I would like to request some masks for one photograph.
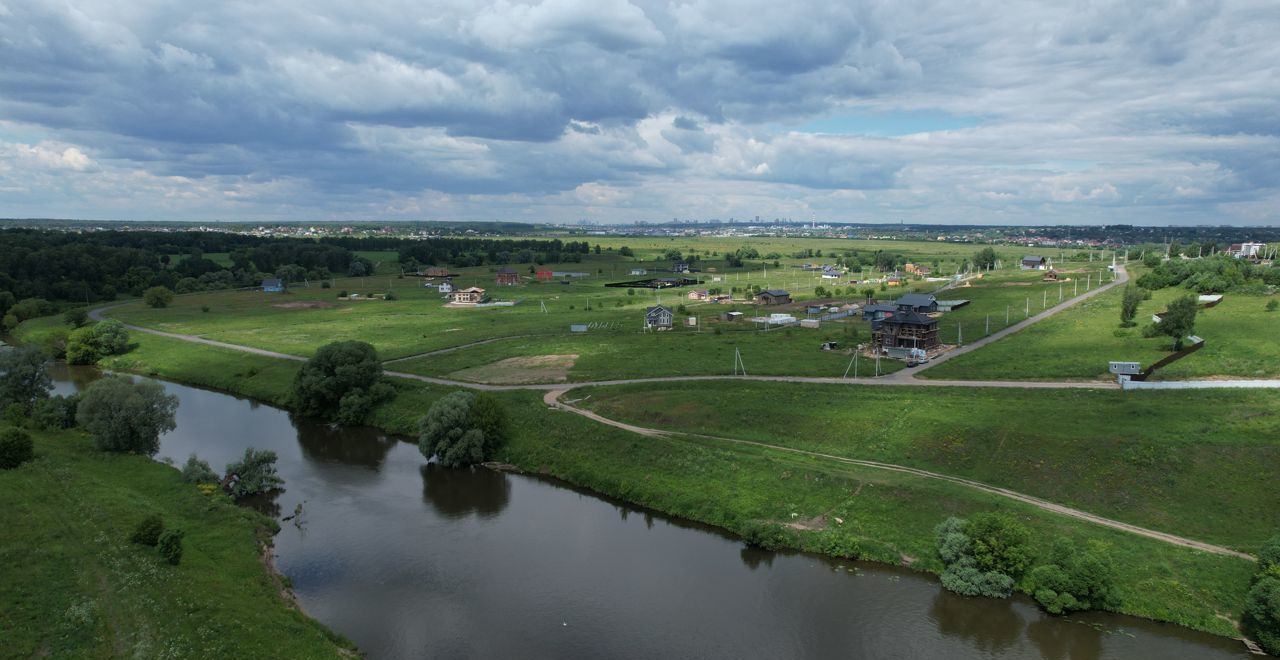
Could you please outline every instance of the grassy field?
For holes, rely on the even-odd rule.
[[[1123,598],[1119,611],[1226,635],[1235,634],[1227,619],[1239,610],[1252,568],[1247,562],[1192,551],[1072,520],[948,483],[691,437],[664,439],[643,438],[545,407],[538,392],[500,392],[513,424],[513,438],[500,458],[531,472],[551,475],[607,495],[736,532],[755,521],[798,522],[825,516],[826,524],[795,533],[793,545],[821,552],[837,545],[856,548],[860,557],[890,563],[908,562],[916,569],[935,572],[941,568],[932,551],[932,528],[944,517],[997,509],[1013,512],[1034,530],[1036,547],[1044,552],[1055,537],[1096,538],[1109,543],[1122,570],[1117,586]],[[297,364],[152,336],[141,336],[131,354],[110,359],[108,366],[281,402]],[[375,412],[374,424],[391,432],[410,433],[431,402],[451,389],[416,383],[400,383],[397,399]],[[755,408],[756,397],[721,394],[720,400],[735,399],[743,408]],[[826,400],[844,388],[830,388],[811,400]]]
[[[777,383],[706,382],[595,388],[573,393],[592,409],[608,417],[671,430],[747,439],[849,457],[909,465],[1002,486],[1128,522],[1250,551],[1280,528],[1280,493],[1265,486],[1280,477],[1280,393],[1269,391],[1137,392],[996,390],[988,389],[832,386]]]
[[[347,644],[294,608],[281,594],[281,582],[266,568],[258,548],[271,537],[266,529],[272,522],[251,510],[200,494],[192,485],[183,483],[176,470],[142,457],[103,454],[93,449],[89,438],[77,432],[36,433],[36,459],[18,469],[0,472],[0,525],[5,531],[0,543],[0,632],[6,657],[280,657],[294,658],[341,657]],[[161,514],[167,525],[186,531],[181,565],[165,564],[154,549],[128,543],[128,537],[138,520],[149,513]]]
[[[1137,327],[1127,329],[1119,327],[1119,311],[1122,289],[1118,287],[1006,338],[922,372],[923,377],[945,379],[1075,380],[1109,380],[1115,378],[1107,373],[1108,361],[1138,361],[1147,366],[1168,355],[1173,345],[1169,337],[1143,338],[1141,326],[1150,323],[1151,315],[1165,309],[1169,301],[1188,293],[1180,288],[1161,289],[1139,307]],[[1227,294],[1218,306],[1200,311],[1195,332],[1206,340],[1205,348],[1156,372],[1155,379],[1183,380],[1191,378],[1228,377],[1259,378],[1280,376],[1280,338],[1275,329],[1280,313],[1264,311],[1268,296]]]

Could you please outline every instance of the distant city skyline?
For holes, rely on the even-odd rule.
[[[1280,5],[1268,1],[942,4],[931,2],[776,2],[561,0],[528,3],[290,2],[167,6],[140,2],[0,0],[0,216],[210,222],[406,220],[617,223],[790,218],[795,222],[999,225],[1280,225]]]

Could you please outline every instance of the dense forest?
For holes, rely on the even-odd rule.
[[[278,277],[288,282],[323,279],[333,276],[360,276],[372,272],[373,263],[355,253],[360,250],[397,251],[402,268],[412,273],[424,265],[476,266],[490,264],[564,262],[577,262],[592,249],[587,243],[532,239],[507,241],[484,238],[434,238],[415,240],[396,238],[267,238],[218,232],[101,231],[84,233],[15,228],[0,231],[0,317],[8,328],[28,318],[51,314],[67,304],[91,304],[124,296],[135,297],[150,287],[162,286],[178,293],[256,286],[266,277]],[[205,257],[214,253],[227,255],[231,265]]]

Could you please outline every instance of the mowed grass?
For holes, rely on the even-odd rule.
[[[933,552],[933,527],[948,515],[966,515],[985,510],[1010,510],[1033,529],[1036,548],[1044,553],[1055,538],[1098,539],[1109,544],[1121,570],[1116,585],[1123,599],[1118,611],[1227,635],[1235,634],[1225,617],[1233,617],[1240,608],[1252,568],[1248,562],[1193,551],[1083,523],[944,482],[693,437],[658,439],[637,436],[544,406],[540,392],[499,392],[512,424],[512,438],[500,458],[530,472],[552,475],[594,491],[737,533],[754,521],[792,522],[827,515],[828,529],[796,533],[794,546],[821,552],[834,539],[854,543],[861,558],[891,563],[909,562],[915,569],[937,572],[941,567]],[[254,396],[269,401],[284,401],[297,363],[152,336],[140,336],[132,354],[112,359],[115,367]],[[411,434],[431,403],[452,389],[399,380],[396,400],[376,410],[372,423],[391,432]],[[764,413],[792,403],[731,391],[720,400],[735,400],[738,419],[750,425]]]
[[[1171,300],[1190,293],[1177,287],[1155,291],[1151,300],[1143,301],[1136,316],[1137,328],[1120,328],[1119,316],[1123,287],[1117,287],[990,345],[922,372],[922,377],[944,379],[1053,380],[1110,380],[1108,361],[1135,361],[1149,366],[1172,352],[1172,339],[1165,337],[1143,338],[1142,326],[1150,323],[1152,314],[1165,310]],[[1269,296],[1227,294],[1218,306],[1199,311],[1195,333],[1206,340],[1205,348],[1155,372],[1154,380],[1175,380],[1216,377],[1263,378],[1280,376],[1280,313],[1264,311]]]
[[[1280,391],[1139,392],[842,386],[785,383],[705,382],[593,387],[573,395],[599,414],[644,426],[750,440],[842,456],[913,466],[1010,488],[1101,515],[1250,552],[1280,528],[1280,492],[1269,485],[1280,479]]]
[[[209,498],[182,481],[177,470],[143,457],[105,454],[94,450],[90,438],[77,432],[36,433],[36,459],[14,470],[0,471],[0,632],[4,657],[266,657],[299,658],[340,657],[341,639],[298,611],[281,594],[282,586],[260,557],[260,544],[269,540],[268,519],[219,497]],[[131,544],[127,539],[140,518],[152,513],[161,515],[167,526],[185,531],[184,554],[178,567],[164,562],[154,548]]]

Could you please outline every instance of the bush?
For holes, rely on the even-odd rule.
[[[272,451],[246,448],[242,459],[226,465],[226,472],[228,477],[227,492],[237,499],[249,496],[267,493],[281,488],[285,482],[278,475],[275,465],[278,456]]]
[[[1280,656],[1280,579],[1268,575],[1255,583],[1248,593],[1243,620],[1243,626],[1247,634],[1251,635],[1267,653]]]
[[[29,434],[18,429],[10,428],[0,432],[0,469],[13,469],[33,459],[34,455],[33,441]]]
[[[331,287],[331,283],[327,280],[325,280],[321,282],[320,287],[323,289],[330,289]]]
[[[129,331],[119,320],[110,319],[90,326],[78,328],[69,335],[66,352],[68,362],[75,364],[94,364],[102,357],[121,354],[127,351],[129,343]]]
[[[419,450],[427,458],[436,457],[440,464],[447,467],[462,467],[484,462],[491,459],[506,441],[507,427],[505,413],[497,399],[485,394],[476,395],[470,392],[454,392],[434,402],[420,422]]]
[[[28,417],[27,409],[21,403],[12,403],[4,408],[3,417],[4,422],[15,427],[25,427]]]
[[[24,413],[38,400],[48,397],[48,393],[52,388],[52,383],[46,368],[46,358],[40,350],[30,345],[14,349],[0,349],[0,407],[7,407],[14,404],[18,404]]]
[[[99,450],[153,455],[159,450],[159,434],[175,429],[174,415],[178,405],[177,397],[165,394],[162,386],[152,381],[133,382],[125,377],[108,376],[94,382],[85,390],[77,407],[76,421],[93,435]]]
[[[384,296],[384,300],[389,301],[393,301],[397,300],[397,298],[394,294],[394,293],[389,292]]]
[[[195,484],[216,483],[220,481],[220,478],[207,462],[199,459],[195,454],[191,454],[184,465],[181,471],[182,477],[185,482]]]
[[[202,305],[201,308],[202,313],[207,313],[210,311],[210,307],[206,305]]]
[[[1068,539],[1058,539],[1051,554],[1050,563],[1038,566],[1029,573],[1026,588],[1045,610],[1053,614],[1061,614],[1069,611],[1112,608],[1116,604],[1112,585],[1115,572],[1105,545],[1093,540],[1082,552]]]
[[[174,297],[174,293],[168,288],[161,286],[154,286],[149,288],[144,292],[143,297],[144,302],[150,307],[155,308],[165,308],[171,303]]]
[[[1267,302],[1264,309],[1268,312],[1273,312],[1280,308],[1280,301],[1273,299]]]
[[[73,328],[78,328],[88,323],[89,319],[87,311],[82,308],[76,308],[68,310],[64,313],[63,318],[65,323]]]
[[[66,429],[74,426],[77,407],[80,399],[79,395],[64,396],[56,394],[56,396],[38,401],[33,407],[30,419],[35,428],[46,430]]]
[[[153,514],[142,519],[135,528],[130,537],[131,543],[153,546],[157,544],[164,530],[164,525],[161,516]]]
[[[299,371],[293,383],[293,406],[300,414],[334,420],[345,425],[361,424],[375,406],[394,397],[394,389],[382,380],[382,365],[374,348],[369,343],[354,341],[338,341],[322,346]]]
[[[942,585],[949,590],[963,595],[1002,598],[1008,597],[1012,592],[1015,580],[1003,572],[982,568],[978,559],[979,550],[987,564],[997,553],[992,550],[1001,545],[995,541],[1006,536],[1003,532],[993,533],[993,529],[1004,530],[1003,521],[993,518],[1003,514],[978,514],[974,517],[985,516],[975,530],[983,535],[981,551],[973,536],[975,526],[970,522],[950,516],[935,528],[936,547],[940,559],[946,567],[941,576]]]
[[[972,541],[972,553],[980,570],[988,572],[994,571],[1016,578],[1021,576],[1029,567],[1032,559],[1030,551],[1030,533],[1028,529],[1009,514],[1000,512],[984,512],[976,514],[969,520],[966,533]]]
[[[751,546],[767,550],[779,550],[794,546],[795,536],[789,530],[778,524],[756,521],[752,521],[743,526],[741,533],[745,542]]]
[[[183,547],[182,543],[184,534],[181,530],[167,530],[160,535],[158,541],[158,549],[161,556],[172,565],[178,565],[181,560],[183,552]]]

